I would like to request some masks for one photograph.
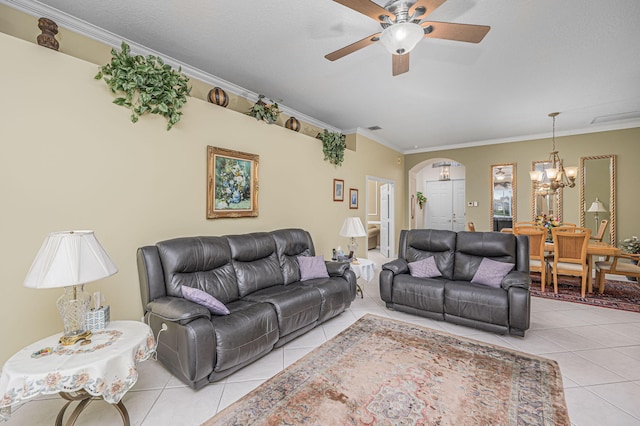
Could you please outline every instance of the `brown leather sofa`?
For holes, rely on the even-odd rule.
[[[144,318],[158,338],[157,355],[160,362],[174,375],[195,389],[227,376],[345,310],[356,297],[356,278],[346,262],[325,262],[329,277],[301,281],[297,256],[314,256],[314,248],[310,233],[300,229],[283,229],[277,231],[239,235],[177,238],[138,249],[137,257]],[[182,297],[182,286],[199,289],[216,298],[231,312],[227,315],[214,315],[205,307]]]
[[[530,301],[529,248],[528,237],[496,232],[456,232],[442,230],[417,229],[400,231],[398,259],[383,265],[380,275],[380,294],[387,307],[412,314],[503,334],[523,335],[530,325]],[[515,265],[513,269],[494,287],[472,282],[484,258]],[[436,266],[441,276],[429,278],[411,276],[409,263],[427,259],[434,256]]]
[[[374,224],[368,224],[368,231],[367,229],[368,237],[368,249],[375,249],[379,244],[380,229],[380,225]]]

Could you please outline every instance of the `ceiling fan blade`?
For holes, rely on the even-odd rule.
[[[409,53],[401,55],[392,55],[392,75],[395,76],[405,73],[409,71]]]
[[[446,22],[423,22],[419,24],[425,28],[425,38],[434,38],[473,43],[479,43],[489,31],[491,27],[482,25],[463,24]],[[431,32],[427,32],[430,26],[431,28]]]
[[[379,22],[380,22],[379,16],[386,15],[393,19],[394,15],[389,12],[382,7],[370,0],[333,0],[336,2],[354,10],[367,16]]]
[[[378,41],[381,33],[376,33],[340,49],[326,55],[325,54],[325,58],[331,61],[334,61],[354,52],[370,45]]]
[[[423,19],[437,9],[441,5],[447,0],[417,0],[415,4],[413,4],[409,10],[409,14],[410,16],[414,14],[416,10],[420,7],[427,9],[425,13],[416,17],[417,18]]]

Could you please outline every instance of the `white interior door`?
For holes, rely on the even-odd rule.
[[[424,220],[425,228],[445,230],[452,230],[452,198],[451,181],[426,181],[425,184],[427,201],[424,206]]]
[[[465,179],[458,179],[447,181],[425,181],[425,195],[427,199],[424,210],[424,228],[444,230],[463,231],[466,225],[465,216]]]
[[[380,253],[386,257],[391,257],[389,253],[390,252],[389,225],[389,213],[391,204],[389,197],[389,184],[384,184],[380,186]]]
[[[453,180],[453,206],[452,221],[453,225],[452,230],[457,232],[464,231],[466,227],[465,210],[465,180]]]

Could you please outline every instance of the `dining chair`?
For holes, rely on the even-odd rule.
[[[596,234],[591,236],[590,238],[592,241],[596,241],[600,242],[603,240],[605,232],[606,229],[609,221],[607,219],[603,219],[600,223]]]
[[[591,230],[587,228],[575,227],[554,227],[552,230],[552,235],[554,250],[552,267],[550,263],[550,265],[553,276],[554,286],[554,293],[558,294],[558,275],[581,276],[581,297],[584,298],[586,293],[588,268],[587,259],[587,247],[591,234]]]
[[[472,232],[476,232],[474,223],[470,221],[471,222],[467,222],[468,230]]]
[[[514,227],[532,226],[538,226],[540,225],[536,222],[529,222],[521,221],[515,223]]]
[[[576,224],[566,222],[562,222],[558,227],[577,227]]]
[[[527,235],[529,238],[530,271],[540,272],[541,278],[541,291],[544,292],[547,281],[550,277],[549,276],[548,259],[545,250],[545,242],[547,234],[546,228],[533,226],[515,226],[513,229],[513,235]]]
[[[596,283],[598,286],[600,295],[604,292],[605,282],[605,274],[610,274],[623,275],[629,277],[635,277],[640,281],[640,266],[638,266],[638,262],[640,262],[640,254],[632,254],[622,253],[619,255],[613,256],[612,260],[610,256],[604,261],[598,261],[595,263],[596,273]],[[620,259],[625,259],[632,262],[619,262]]]

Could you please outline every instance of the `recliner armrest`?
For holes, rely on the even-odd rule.
[[[409,273],[408,262],[404,259],[399,258],[387,263],[382,265],[382,269],[391,271],[394,275],[405,274]]]
[[[501,287],[507,291],[510,287],[521,287],[519,288],[529,289],[531,282],[531,278],[529,273],[520,271],[512,271],[505,276],[502,282]]]
[[[198,318],[202,318],[211,319],[211,312],[205,307],[182,298],[174,297],[162,297],[148,303],[146,308],[152,313],[169,321],[177,322],[181,324],[186,324]]]
[[[347,262],[325,261],[325,263],[329,276],[334,277],[342,277],[346,271],[350,269],[349,263]]]

